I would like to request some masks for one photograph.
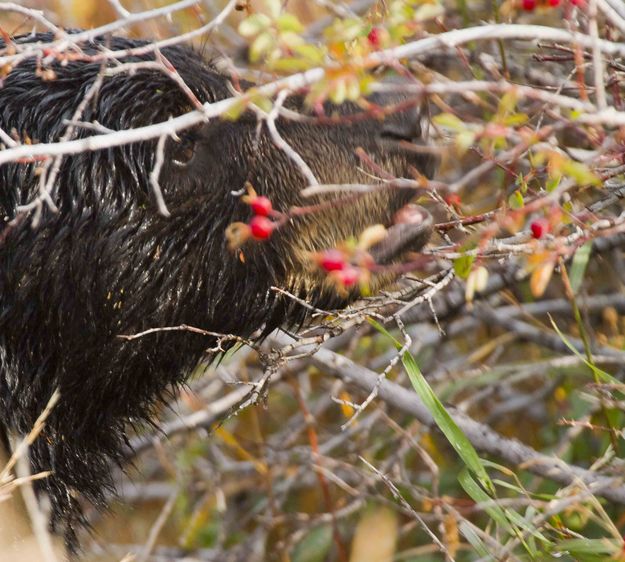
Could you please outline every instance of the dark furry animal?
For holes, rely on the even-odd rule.
[[[156,142],[144,142],[63,158],[52,195],[59,213],[45,210],[36,229],[26,219],[1,232],[0,257],[0,421],[8,433],[27,434],[56,387],[62,397],[30,451],[33,472],[52,470],[52,475],[37,484],[52,502],[52,527],[65,535],[70,547],[76,545],[75,532],[82,522],[80,498],[102,507],[111,484],[110,464],[121,461],[129,427],[148,421],[155,406],[183,383],[206,349],[216,342],[204,336],[186,332],[156,332],[128,342],[118,336],[155,328],[185,324],[220,333],[259,338],[281,325],[302,323],[306,310],[270,290],[270,286],[281,286],[322,308],[343,307],[351,297],[343,297],[309,268],[307,251],[330,247],[376,223],[391,224],[393,215],[414,195],[407,191],[384,191],[366,196],[357,203],[293,220],[264,243],[247,243],[244,263],[226,247],[224,232],[231,222],[250,220],[250,208],[234,193],[249,182],[281,211],[302,202],[298,193],[307,183],[287,154],[275,146],[265,126],[259,127],[255,116],[246,114],[234,122],[216,119],[181,133],[180,139],[167,141],[160,182],[171,217],[157,213],[148,177],[155,164]],[[410,177],[411,166],[430,176],[435,165],[431,157],[405,148],[405,141],[420,141],[417,111],[406,110],[383,121],[371,117],[338,125],[280,120],[276,123],[283,137],[302,156],[322,183],[370,182],[354,150],[361,146],[380,167],[397,176]],[[104,38],[81,45],[81,56],[49,65],[56,77],[41,78],[41,61],[31,58],[14,67],[0,82],[0,128],[20,139],[46,143],[58,139],[104,65],[88,59],[105,47],[115,50],[139,47],[146,43],[120,38]],[[98,93],[85,107],[81,118],[118,131],[160,122],[191,110],[189,98],[166,74],[150,68],[104,77]],[[188,47],[172,46],[161,51],[201,103],[232,96],[228,78]],[[39,189],[38,163],[13,163],[0,166],[0,215],[8,225],[17,215],[17,207],[35,198]],[[429,222],[408,235],[413,248],[422,247],[429,235]],[[15,39],[16,43],[54,40],[49,33]],[[327,112],[357,113],[357,106],[326,107]],[[292,97],[289,108],[306,113],[301,97]],[[129,63],[155,59],[153,53],[122,59]],[[381,104],[397,101],[397,95],[374,100]],[[98,133],[78,128],[78,138]],[[0,41],[0,55],[7,47]]]

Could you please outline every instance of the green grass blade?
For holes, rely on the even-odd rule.
[[[415,359],[407,350],[402,357],[402,361],[413,387],[422,401],[429,411],[437,425],[469,469],[477,478],[483,487],[494,495],[495,488],[484,466],[475,449],[466,436],[454,421],[438,398],[421,372]],[[379,331],[391,339],[400,350],[402,346],[383,326],[373,320],[369,321]]]

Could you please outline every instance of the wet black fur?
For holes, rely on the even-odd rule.
[[[301,287],[296,281],[299,266],[290,249],[317,218],[306,218],[287,226],[267,243],[245,245],[245,263],[225,247],[224,232],[230,222],[249,219],[249,208],[233,193],[249,181],[283,210],[298,202],[297,191],[306,183],[289,158],[273,145],[264,127],[257,136],[257,118],[247,115],[237,122],[215,120],[180,135],[180,142],[168,141],[160,181],[171,216],[167,219],[156,212],[148,177],[155,163],[155,141],[64,157],[52,197],[60,212],[45,210],[39,225],[33,229],[29,217],[1,235],[0,250],[0,421],[12,434],[27,434],[57,386],[62,398],[31,450],[33,472],[51,470],[53,475],[38,484],[52,501],[53,528],[64,533],[70,547],[76,544],[75,532],[82,522],[80,498],[102,508],[111,485],[110,463],[119,461],[129,427],[146,422],[157,404],[186,379],[206,349],[216,342],[189,332],[160,332],[127,342],[117,336],[157,327],[187,325],[246,337],[303,321],[305,310],[270,291],[272,284],[286,287],[326,308],[346,304],[335,292]],[[87,60],[51,64],[57,79],[44,81],[37,74],[37,61],[33,57],[15,67],[0,83],[0,127],[23,140],[56,141],[103,66]],[[353,150],[360,145],[391,173],[407,176],[411,165],[431,174],[432,160],[377,143],[380,122],[370,119],[347,126],[279,122],[282,135],[299,151],[322,182],[369,181],[358,169],[359,162]],[[191,110],[189,99],[165,74],[151,69],[107,77],[80,119],[119,130],[160,122]],[[188,47],[176,46],[163,49],[163,53],[202,103],[231,96],[227,79]],[[355,219],[348,207],[336,210],[328,223],[338,227],[320,226],[319,240],[305,243],[319,248],[376,222],[389,223],[394,212],[408,201],[409,193],[383,194]],[[0,165],[0,214],[6,225],[16,217],[16,207],[35,198],[39,186],[35,163]],[[116,50],[140,46],[144,42],[110,37],[82,46],[84,55],[96,54],[103,43]],[[19,42],[52,41],[50,34],[24,37]],[[154,60],[154,53],[123,61]],[[78,138],[96,133],[79,128]]]

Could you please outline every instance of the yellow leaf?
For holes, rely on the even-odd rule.
[[[387,235],[386,228],[381,224],[376,224],[366,228],[361,234],[357,246],[359,249],[366,250],[385,239]]]
[[[277,18],[276,23],[277,26],[280,31],[288,31],[296,33],[300,33],[306,30],[295,14],[288,13],[283,13]]]
[[[345,101],[347,93],[346,83],[344,79],[340,78],[334,83],[332,88],[329,93],[329,98],[334,104],[339,105]]]
[[[266,31],[261,33],[260,33],[252,43],[249,50],[249,57],[252,62],[257,62],[270,50],[275,46],[275,38],[270,32]]]
[[[341,391],[339,396],[342,401],[340,405],[343,414],[345,418],[351,418],[354,413],[354,408],[348,404],[353,402],[351,397],[349,393],[345,391]]]
[[[541,264],[535,268],[531,275],[530,282],[530,290],[532,295],[536,298],[541,297],[544,293],[552,276],[555,265],[554,261],[550,260]]]
[[[465,291],[465,298],[467,303],[471,303],[475,294],[484,290],[486,287],[488,280],[488,272],[486,268],[481,266],[471,270],[467,279]]]
[[[462,131],[457,134],[455,140],[455,144],[458,155],[461,156],[472,146],[474,142],[476,137],[476,133],[466,130],[467,131]]]
[[[245,37],[253,37],[269,28],[271,21],[269,17],[261,13],[256,13],[245,19],[239,24],[238,30],[241,35]]]
[[[508,114],[514,111],[516,107],[518,99],[518,95],[515,89],[513,89],[505,93],[501,98],[499,103],[498,110],[499,115],[503,116]]]
[[[450,113],[441,113],[433,117],[432,121],[437,125],[457,132],[465,131],[467,127],[466,123],[464,122],[455,115]]]
[[[348,78],[346,84],[346,99],[352,101],[356,101],[360,96],[360,84],[358,78],[354,76]]]
[[[367,511],[360,520],[356,528],[351,549],[350,562],[392,562],[396,551],[396,545],[398,534],[398,523],[396,513],[387,507],[376,507]]]
[[[483,266],[479,266],[481,267],[476,268],[476,291],[480,292],[486,289],[488,281],[488,270]]]

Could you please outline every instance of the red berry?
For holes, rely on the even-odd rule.
[[[277,224],[264,216],[254,216],[251,220],[249,224],[252,237],[257,240],[263,240],[268,239],[271,235]]]
[[[374,47],[378,48],[380,45],[382,36],[382,32],[380,28],[373,27],[367,36],[369,43]]]
[[[352,266],[348,266],[336,273],[336,275],[338,280],[343,287],[350,287],[356,284],[359,279],[359,270]]]
[[[449,205],[453,207],[459,207],[461,204],[461,199],[459,195],[455,193],[448,193],[444,198],[445,202]]]
[[[330,249],[325,251],[321,254],[319,263],[322,268],[327,272],[336,271],[340,271],[344,269],[346,265],[345,260],[344,254],[340,250],[334,249]]]
[[[532,11],[536,8],[537,4],[537,0],[522,0],[522,8],[527,11]]]
[[[542,219],[537,219],[530,224],[530,228],[533,238],[538,239],[542,238],[549,230],[549,226],[546,220]]]
[[[559,6],[560,2],[560,0],[548,0],[549,6],[554,7],[555,7]]]
[[[258,196],[251,199],[250,205],[253,211],[256,215],[263,216],[267,216],[271,213],[272,209],[272,203],[267,197],[263,196]]]

